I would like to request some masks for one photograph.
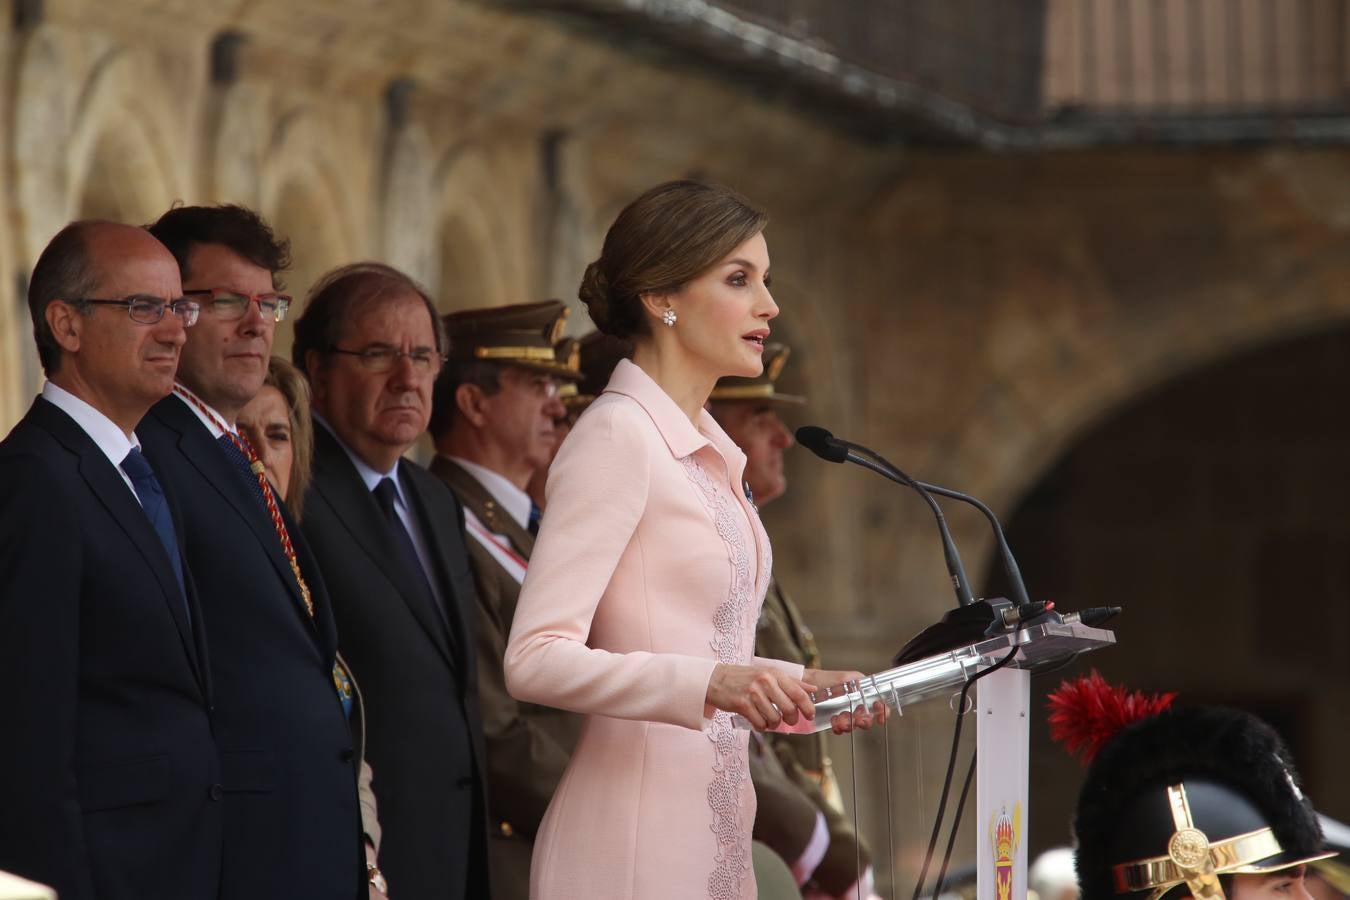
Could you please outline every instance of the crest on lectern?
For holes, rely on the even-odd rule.
[[[1012,900],[1014,862],[1017,849],[1020,843],[1022,823],[1021,818],[1021,805],[1019,801],[1014,806],[1011,816],[1005,806],[990,819],[989,828],[996,897],[1000,900]]]

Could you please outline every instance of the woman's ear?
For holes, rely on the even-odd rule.
[[[644,292],[638,296],[650,324],[660,321],[665,311],[672,308],[672,294],[666,293]]]

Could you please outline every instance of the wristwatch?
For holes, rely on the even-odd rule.
[[[378,866],[372,862],[366,862],[366,869],[369,885],[382,894],[388,894],[388,887],[386,879]]]

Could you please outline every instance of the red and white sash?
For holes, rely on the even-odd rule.
[[[490,531],[474,513],[465,508],[466,530],[471,537],[487,550],[490,555],[507,571],[518,584],[523,583],[528,565],[527,560],[514,550],[509,540],[504,536]]]

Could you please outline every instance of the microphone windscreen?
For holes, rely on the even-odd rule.
[[[843,463],[847,457],[847,448],[836,442],[831,432],[821,427],[807,425],[797,429],[795,436],[798,443],[826,461],[837,463]]]

